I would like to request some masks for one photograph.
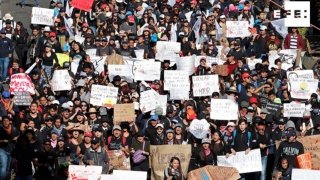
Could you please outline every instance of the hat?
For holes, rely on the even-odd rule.
[[[103,132],[103,128],[99,126],[95,125],[97,126],[93,128],[93,132],[98,132],[96,131],[100,132]]]
[[[166,134],[170,133],[174,133],[174,130],[172,129],[168,129],[167,131],[166,129]]]
[[[175,126],[175,128],[179,127],[182,128],[183,127],[181,123],[176,123]]]
[[[159,119],[158,115],[151,115],[150,120],[159,120]]]
[[[207,138],[203,138],[205,139],[202,139],[201,143],[204,144],[211,144],[211,140]]]
[[[282,102],[280,98],[275,98],[274,101],[275,102],[273,103],[282,104]]]
[[[250,97],[249,99],[249,103],[252,104],[258,104],[258,99],[255,97]]]
[[[157,84],[160,85],[160,83],[161,85],[160,80],[155,80],[154,79],[153,84]]]
[[[252,76],[256,76],[257,74],[257,72],[253,70],[253,72],[252,70],[250,75]]]
[[[50,43],[46,43],[45,46],[46,47],[52,48],[52,45]]]
[[[6,21],[5,19],[5,24],[11,24],[12,21],[8,19]]]
[[[221,15],[220,18],[221,19],[225,19],[227,17],[225,15]]]
[[[131,15],[127,17],[129,22],[130,23],[134,23],[135,21],[135,19],[133,15]]]
[[[92,107],[91,107],[88,112],[88,114],[93,114],[97,113],[97,112],[96,108]]]
[[[154,112],[156,116],[157,114],[158,116],[163,114],[163,110],[162,107],[158,107],[160,106],[156,107]]]
[[[168,106],[167,107],[167,113],[171,113],[176,110],[176,107],[174,105],[170,105]]]
[[[5,29],[1,29],[0,32],[0,34],[6,34],[6,33]]]
[[[194,4],[196,5],[197,3],[197,1],[195,0],[193,0],[189,3]]]
[[[107,109],[104,107],[100,107],[99,109],[99,113],[102,117],[103,116],[107,115]]]
[[[54,128],[51,132],[51,134],[55,134],[58,135],[59,134],[57,130],[55,129]]]
[[[76,85],[77,87],[81,87],[85,86],[85,81],[82,79],[78,80],[78,81]]]
[[[289,137],[296,136],[296,131],[294,130],[289,130],[285,132],[286,136],[289,138]]]
[[[166,17],[164,16],[166,15],[162,14],[158,17],[161,18],[162,18],[162,19]]]
[[[262,108],[261,113],[262,114],[268,114],[269,113],[267,109],[266,108]]]
[[[246,101],[241,101],[240,106],[242,108],[248,108],[249,107],[249,103]]]
[[[60,136],[58,139],[58,142],[63,141],[64,143],[64,137]]]
[[[91,142],[93,144],[99,144],[100,143],[100,139],[96,137],[94,137]]]
[[[267,27],[263,25],[261,25],[260,28],[261,31],[266,30],[267,30]]]
[[[59,105],[61,103],[57,100],[53,100],[51,103],[51,104],[55,104]]]
[[[236,125],[235,123],[230,121],[231,122],[228,122],[226,127],[232,126],[233,127],[237,126]]]
[[[163,124],[158,124],[154,127],[157,129],[159,127],[161,127],[163,130],[164,128]]]
[[[50,143],[51,143],[51,140],[49,138],[45,138],[43,141],[43,144]]]
[[[63,103],[61,106],[62,108],[67,109],[70,107],[68,103]]]
[[[281,118],[277,121],[275,122],[278,124],[285,124],[285,122],[284,118]]]
[[[88,131],[84,133],[84,137],[88,137],[92,138],[93,135],[92,132]]]
[[[83,22],[82,27],[89,27],[88,23],[84,23]]]
[[[2,19],[5,20],[13,20],[14,17],[9,13],[6,13]]]
[[[233,93],[238,94],[238,92],[236,88],[237,87],[231,86],[231,87],[226,91],[228,95],[229,94]]]
[[[56,33],[54,32],[50,32],[49,36],[52,37],[56,37]]]
[[[254,108],[250,106],[247,108],[248,113],[249,112],[254,112]]]
[[[103,4],[99,7],[102,9],[105,9],[107,6],[107,4]]]
[[[51,30],[49,26],[45,26],[43,30],[45,32],[50,32]]]
[[[8,91],[3,91],[2,96],[4,98],[10,98],[10,92]]]
[[[77,127],[67,130],[71,133],[74,131],[78,131],[79,133],[83,133],[85,132],[81,129]]]
[[[184,36],[184,32],[179,32],[178,36],[179,35],[180,36]]]
[[[227,55],[227,57],[230,57],[235,55],[233,53],[229,51]]]
[[[112,131],[117,130],[121,131],[122,130],[120,126],[118,125],[114,125],[112,129]]]
[[[241,75],[242,79],[243,80],[247,78],[251,77],[249,73],[246,72]]]
[[[293,121],[289,120],[289,122],[288,120],[285,126],[285,130],[290,129],[288,128],[292,128],[295,129],[295,125]]]

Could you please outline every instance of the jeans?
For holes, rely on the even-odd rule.
[[[261,156],[262,168],[261,175],[260,176],[260,180],[265,180],[266,178],[266,174],[267,176],[266,172],[267,168],[267,164],[268,156],[263,156],[262,158]]]
[[[8,77],[8,68],[10,61],[9,57],[3,57],[5,58],[0,58],[0,75],[3,81],[4,80]]]
[[[50,81],[52,76],[53,70],[53,66],[49,66],[43,65],[42,66],[46,74],[48,81]]]
[[[39,4],[39,0],[34,0],[35,2],[35,6],[38,7],[40,3]],[[26,4],[26,0],[20,0],[20,2],[23,6],[24,5]]]
[[[11,161],[11,157],[9,153],[3,149],[1,147],[0,149],[0,180],[6,180],[7,174],[9,171]]]

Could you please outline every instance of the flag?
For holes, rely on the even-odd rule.
[[[70,17],[71,17],[73,9],[73,7],[70,8],[69,1],[67,1],[66,6],[65,10],[66,8],[66,14]]]
[[[272,21],[271,22],[272,25],[278,33],[284,38],[285,38],[288,33],[288,29],[289,28],[285,27],[284,19],[280,19]]]
[[[64,19],[66,29],[68,32],[70,37],[73,37],[74,35],[74,33],[72,29],[72,23],[65,17],[63,17]]]
[[[201,16],[199,17],[198,18],[194,25],[192,29],[194,31],[196,39],[196,44],[197,44],[201,43],[199,42],[200,40],[200,36],[199,31],[201,27]]]

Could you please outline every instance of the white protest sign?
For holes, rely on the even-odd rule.
[[[95,48],[91,48],[93,49],[88,49],[86,50],[86,54],[90,56],[90,57],[94,57],[97,56],[97,49]]]
[[[68,70],[55,70],[53,75],[52,82],[52,87],[53,91],[60,91],[71,90],[72,87],[71,82],[71,78],[69,74]]]
[[[211,119],[220,120],[234,120],[238,119],[238,104],[233,101],[234,100],[228,99],[211,99],[211,108],[210,117]]]
[[[173,100],[189,100],[189,89],[185,88],[184,89],[175,87],[174,88],[170,88],[170,99]]]
[[[312,93],[316,93],[316,92],[318,88],[318,80],[314,79],[303,79],[297,78],[299,79],[291,79],[289,83],[290,85],[290,90],[291,96],[292,98],[303,99],[309,99]]]
[[[121,180],[121,178],[117,176],[116,176],[113,174],[103,174],[105,175],[101,175],[99,180]]]
[[[200,76],[194,76],[192,77],[193,87],[193,96],[197,97],[206,96],[211,96],[213,92],[219,92],[219,82],[218,75],[204,75]]]
[[[225,61],[224,61],[220,58],[218,57],[220,56],[215,57],[207,56],[196,56],[195,58],[195,62],[194,67],[196,67],[200,65],[200,61],[202,58],[206,59],[206,65],[210,67],[211,67],[212,63],[214,63],[214,62],[218,64],[219,65],[223,65]]]
[[[99,72],[99,74],[105,70],[104,68],[105,62],[105,58],[107,57],[94,56],[92,58],[91,56],[91,61],[94,66],[95,70],[95,71]]]
[[[102,166],[96,166],[92,165],[88,166],[84,165],[69,165],[68,170],[69,175],[69,179],[82,179],[93,180],[97,180],[100,176],[102,172]]]
[[[134,50],[135,54],[137,59],[144,59],[144,49],[140,49],[138,50]]]
[[[245,37],[250,36],[249,27],[249,22],[247,21],[226,21],[226,37],[230,38],[241,37]]]
[[[275,60],[281,57],[278,55],[278,51],[274,50],[275,51],[269,51],[269,58],[268,56],[269,62],[269,70],[271,70],[271,68],[275,66]]]
[[[210,124],[206,121],[208,120],[203,119],[199,120],[198,119],[194,119],[191,123],[189,127],[189,132],[193,134],[196,138],[201,139],[207,137],[207,136],[209,132]]]
[[[121,78],[122,79],[126,80],[128,82],[133,82],[133,80],[132,65],[128,64],[123,64],[125,65],[108,65],[108,69],[109,75],[110,80],[112,80],[114,76],[119,75]]]
[[[148,91],[141,92],[140,99],[140,109],[144,111],[142,112],[148,112],[154,110],[155,108],[156,97],[153,91],[152,90],[148,90]]]
[[[76,42],[81,43],[79,44],[83,44],[83,43],[85,40],[85,38],[79,35],[75,35],[75,37],[74,37]]]
[[[249,154],[245,154],[245,151],[237,152],[236,155],[230,155],[227,159],[226,156],[217,156],[217,162],[218,166],[233,167],[235,168],[241,173],[257,172],[262,170],[262,166],[261,159],[260,149],[254,149],[249,152]]]
[[[163,114],[161,115],[166,115],[167,99],[168,98],[167,95],[160,95],[156,92],[155,91],[156,95],[155,93],[156,97],[155,105],[156,109],[157,107],[161,107],[163,111]]]
[[[157,47],[156,59],[161,60],[159,61],[168,60],[173,60],[177,57],[179,57],[178,53],[179,53],[181,49],[181,45],[180,42],[176,42],[162,41],[158,41],[157,44],[156,49]]]
[[[297,56],[297,50],[295,49],[283,49],[285,50],[281,50],[278,54],[278,56],[279,54],[282,61],[281,68],[285,70],[286,70],[293,66],[293,62],[294,63]]]
[[[247,58],[247,63],[248,61],[247,65],[248,64],[250,70],[251,70],[255,69],[255,65],[258,63],[262,63],[262,59],[255,59]]]
[[[290,81],[291,79],[295,79],[297,78],[309,80],[314,79],[314,75],[313,70],[300,70],[296,71],[287,71],[287,77],[289,80]]]
[[[81,60],[80,57],[74,57],[71,63],[71,72],[72,70],[73,74],[76,74],[79,66],[80,60]]]
[[[147,178],[147,172],[143,171],[133,171],[117,170],[113,170],[113,175],[117,177],[122,179],[133,180],[146,180]]]
[[[97,106],[105,106],[109,107],[117,103],[118,89],[117,87],[112,87],[108,86],[98,85],[93,84],[91,88],[91,91],[90,104]]]
[[[293,168],[292,171],[292,176],[291,180],[316,180],[320,179],[320,171],[318,170],[301,169],[297,169]]]
[[[189,76],[190,75],[194,74],[195,66],[194,68],[194,63],[196,56],[186,56],[184,57],[180,57],[176,58],[177,70],[182,70],[188,72]]]
[[[142,80],[149,81],[158,80],[160,79],[161,71],[161,62],[153,62],[145,60],[141,61],[135,61],[133,66],[133,70],[134,78],[136,81]]]
[[[9,88],[10,86],[10,92],[29,92],[31,94],[35,94],[35,91],[34,86],[31,79],[27,74],[23,73],[19,73],[11,75],[10,80],[11,78],[10,83]]]
[[[164,73],[164,90],[169,90],[172,88],[176,88],[174,87],[181,88],[185,88],[190,89],[189,76],[187,72],[186,71],[174,70],[165,70]]]
[[[35,24],[44,25],[53,26],[54,24],[54,9],[41,8],[37,7],[33,7],[32,10],[31,24]]]
[[[292,102],[290,103],[284,103],[284,117],[303,117],[303,114],[305,110],[305,104],[303,103],[296,103]]]

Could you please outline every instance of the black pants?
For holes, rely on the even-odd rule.
[[[23,44],[18,44],[15,46],[15,50],[19,60],[20,67],[24,68],[26,67],[27,57],[27,46]]]

